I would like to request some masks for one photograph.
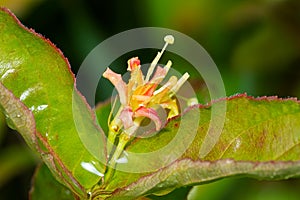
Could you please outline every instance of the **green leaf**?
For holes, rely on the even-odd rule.
[[[7,118],[7,122],[10,127],[17,130],[22,135],[29,146],[41,155],[43,160],[51,170],[56,179],[69,188],[79,196],[86,197],[89,190],[103,178],[98,175],[105,172],[105,166],[97,160],[105,157],[103,133],[94,122],[94,117],[91,110],[81,95],[74,88],[74,75],[71,73],[69,64],[60,51],[48,40],[21,25],[14,15],[7,10],[2,8],[0,14],[0,105]],[[93,166],[98,173],[96,174],[82,166],[83,162]],[[88,151],[85,145],[92,145],[93,152]]]
[[[180,200],[186,200],[189,193],[191,189],[191,187],[182,187],[180,188],[175,190],[166,195],[162,196],[159,196],[151,195],[147,197],[153,200],[175,200],[173,199]]]
[[[194,123],[195,115],[200,111],[200,119],[197,134],[192,143],[184,154],[180,156],[170,165],[153,172],[145,173],[132,173],[116,171],[113,179],[105,189],[113,192],[109,199],[133,199],[138,196],[151,194],[154,193],[163,194],[185,185],[195,185],[204,183],[226,177],[233,176],[247,176],[261,179],[274,180],[291,178],[300,176],[300,103],[294,99],[281,99],[274,97],[264,97],[256,99],[245,95],[238,95],[233,97],[217,101],[211,105],[193,107],[181,117],[170,121],[165,128],[153,137],[144,139],[138,139],[131,144],[126,150],[127,152],[150,152],[158,149],[169,143],[176,135],[179,127],[178,124],[185,122],[190,126]],[[199,157],[201,146],[209,126],[212,106],[224,103],[224,100],[227,104],[225,124],[223,130],[216,144],[208,153],[205,157]],[[161,156],[166,159],[171,155],[167,154]]]
[[[246,200],[282,200],[284,199],[295,200],[299,199],[299,191],[298,187],[300,179],[287,180],[279,181],[258,181],[248,178],[230,178],[217,181],[209,184],[197,186],[192,189],[187,198],[189,200],[209,199],[210,200],[219,200],[226,199],[237,200],[241,199]]]
[[[230,196],[230,199],[236,199],[231,197],[230,190],[231,189],[235,191],[232,193],[239,195],[239,193],[244,195],[245,191],[243,191],[244,193],[239,192],[237,193],[235,189],[236,189],[236,185],[241,185],[242,188],[243,186],[239,183],[244,180],[246,180],[244,178],[238,179],[231,178],[229,179],[224,179],[211,183],[203,185],[195,186],[191,189],[187,197],[188,200],[196,200],[200,199],[204,197],[207,199],[213,200],[226,199]],[[249,188],[245,189],[246,190],[249,190],[247,189]]]
[[[63,200],[74,200],[79,198],[77,196],[73,196],[72,192],[67,188],[55,180],[47,166],[42,164],[38,167],[37,168],[35,173],[33,177],[33,184],[30,191],[29,196],[31,200],[41,200],[39,199],[48,200],[58,199]],[[139,197],[141,198],[137,198],[137,200],[150,200],[150,199],[143,197]]]
[[[46,165],[43,164],[38,167],[37,168],[35,173],[33,177],[33,184],[31,188],[29,196],[31,200],[41,200],[39,199],[48,200],[58,199],[63,200],[73,200],[77,198],[73,196],[73,195],[71,191],[61,184],[55,180],[50,171]]]

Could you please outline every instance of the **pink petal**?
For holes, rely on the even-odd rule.
[[[121,112],[119,118],[121,120],[125,130],[126,129],[127,129],[133,126],[134,125],[133,121],[132,117],[133,119],[133,113],[132,109],[128,106],[126,106]]]
[[[150,83],[153,83],[158,84],[164,79],[168,72],[172,64],[173,63],[169,60],[166,65],[162,68],[163,67],[158,66],[151,80],[150,79]]]
[[[150,79],[150,83],[152,83],[159,84],[165,77],[167,73],[167,70],[159,66],[158,66],[151,80]]]
[[[168,109],[169,109],[168,117],[167,118],[169,119],[178,115],[179,113],[176,99],[171,99],[168,101],[160,104],[163,108]]]
[[[146,117],[150,119],[155,123],[156,129],[157,131],[161,128],[162,124],[162,123],[157,113],[154,109],[150,108],[142,107],[140,107],[135,111],[134,116],[135,117]]]
[[[139,64],[139,66],[136,67],[129,71],[131,71],[131,76],[129,80],[127,88],[128,88],[128,98],[129,100],[132,94],[136,89],[138,87],[144,84],[144,77]]]
[[[134,57],[128,60],[128,66],[127,70],[130,71],[134,70],[136,67],[140,66],[140,59],[139,61],[138,57]]]
[[[104,77],[111,81],[110,82],[114,85],[118,92],[120,97],[120,101],[122,105],[127,105],[127,87],[125,83],[122,79],[121,75],[114,72],[108,68],[107,68],[105,72],[103,73],[103,77]]]

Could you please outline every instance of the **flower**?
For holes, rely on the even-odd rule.
[[[114,132],[118,132],[122,127],[122,131],[130,135],[133,135],[141,122],[145,117],[151,119],[154,123],[157,131],[162,128],[162,120],[158,117],[157,108],[160,106],[169,111],[168,119],[179,114],[177,102],[174,95],[189,77],[189,73],[186,73],[178,80],[176,76],[171,76],[168,81],[159,87],[161,83],[167,74],[173,62],[168,61],[165,67],[157,66],[157,64],[168,44],[172,44],[174,40],[173,36],[167,35],[165,38],[165,44],[161,52],[159,52],[152,62],[145,77],[144,76],[141,70],[140,60],[136,56],[128,60],[128,67],[127,69],[130,73],[131,77],[126,85],[120,74],[115,73],[109,68],[103,73],[103,77],[107,78],[115,87],[119,95],[121,106],[115,118],[109,125]]]

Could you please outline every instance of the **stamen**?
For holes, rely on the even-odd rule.
[[[108,121],[108,128],[110,126],[112,114],[113,114],[115,106],[117,101],[117,97],[115,97],[113,104],[111,108],[111,110],[109,114]]]
[[[150,65],[150,66],[147,73],[145,80],[145,82],[148,82],[150,79],[150,77],[153,73],[154,69],[156,66],[161,56],[161,54],[162,53],[158,52],[156,57],[154,59]]]
[[[151,83],[156,84],[156,85],[160,84],[163,79],[165,79],[166,76],[172,64],[173,63],[169,60],[166,66],[162,68],[163,67],[158,66],[157,65],[156,70],[153,75],[150,81],[148,82]]]
[[[173,76],[172,75],[167,83],[166,83],[152,94],[155,95],[156,95],[163,91],[167,88],[169,88],[176,84],[177,80],[177,77]]]
[[[168,45],[169,44],[173,44],[174,42],[174,37],[172,35],[168,35],[164,37],[164,39],[165,43],[163,48],[160,53],[159,51],[158,53],[150,65],[150,66],[147,73],[146,77],[145,82],[148,82],[150,79],[150,77],[153,73],[154,69],[156,66],[158,62],[165,50]]]
[[[132,99],[134,100],[141,101],[146,101],[150,99],[151,97],[150,96],[142,95],[132,95]]]
[[[173,44],[174,42],[174,37],[171,35],[167,35],[164,37],[164,41],[170,44]]]
[[[167,74],[172,64],[173,63],[169,60],[165,66],[164,67],[164,68],[166,72],[166,74]]]
[[[177,92],[180,88],[187,80],[189,78],[189,74],[187,73],[185,73],[178,81],[176,84],[176,85],[173,86],[171,90],[173,94],[177,93]]]
[[[165,44],[161,52],[162,54],[164,52],[168,44],[173,44],[174,42],[174,37],[171,35],[166,35],[164,38]]]

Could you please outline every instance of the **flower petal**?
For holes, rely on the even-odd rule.
[[[131,71],[131,76],[129,80],[127,88],[128,88],[128,99],[131,99],[131,97],[133,94],[133,93],[136,89],[144,84],[144,77],[141,70],[140,71],[140,66],[139,66],[135,68]]]
[[[146,107],[147,107],[146,105],[150,100],[153,95],[154,92],[157,86],[158,85],[152,84],[146,84],[141,86],[140,86],[132,93],[129,104],[133,109],[134,110],[135,110],[142,105]]]
[[[162,98],[162,95],[165,96],[165,92],[168,91],[177,84],[177,77],[175,76],[171,76],[169,80],[161,87],[152,94],[156,96],[160,95]]]
[[[132,99],[130,100],[135,101],[136,101],[140,103],[142,103],[149,100],[151,97],[150,96],[142,95],[132,95]]]
[[[157,87],[157,85],[155,84],[151,84],[150,83],[140,86],[137,88],[136,89],[133,93],[133,95],[142,95],[149,96],[149,97],[153,95],[154,92]]]
[[[172,64],[171,60],[170,62],[169,60],[167,64],[163,69],[162,67],[158,66],[153,76],[150,81],[150,83],[158,84],[164,79],[168,72]]]
[[[118,92],[120,97],[120,101],[122,105],[127,105],[127,88],[126,84],[122,79],[121,75],[114,72],[108,68],[107,68],[105,72],[103,73],[103,77],[104,77],[111,81],[110,82],[114,85]]]
[[[130,71],[132,71],[139,66],[140,66],[140,61],[138,57],[134,57],[128,60],[128,66],[127,70]]]
[[[127,129],[133,126],[134,125],[133,120],[133,113],[132,109],[128,106],[126,106],[121,112],[119,118],[121,120],[125,130],[126,129]]]
[[[178,115],[179,113],[176,99],[170,99],[169,101],[161,103],[160,105],[164,108],[169,110],[168,116],[167,118],[169,119]]]
[[[162,123],[157,113],[154,109],[150,108],[142,107],[140,107],[135,111],[134,116],[135,117],[146,117],[150,119],[155,123],[156,129],[157,131],[161,128],[162,124]]]

